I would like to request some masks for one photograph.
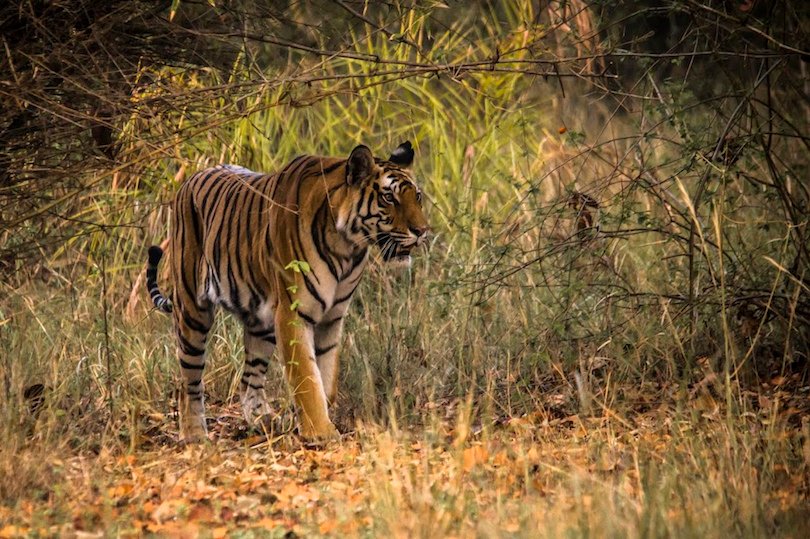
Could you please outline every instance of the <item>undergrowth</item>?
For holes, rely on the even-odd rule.
[[[332,79],[295,87],[267,82],[235,96],[216,96],[199,109],[130,118],[121,137],[125,165],[109,177],[98,171],[61,226],[83,224],[23,277],[3,282],[0,309],[0,520],[39,530],[174,533],[159,526],[186,521],[199,500],[190,478],[260,499],[274,530],[329,534],[585,536],[799,536],[808,513],[810,445],[808,382],[807,191],[800,181],[807,169],[806,140],[785,106],[791,90],[774,88],[765,76],[710,99],[696,96],[680,63],[669,67],[684,78],[656,85],[651,66],[639,80],[634,111],[596,99],[593,86],[570,84],[563,104],[554,83],[520,73],[426,76],[386,82],[369,63],[343,58],[319,61],[293,55],[285,68],[310,76],[338,74],[370,83],[363,87]],[[274,171],[299,154],[345,155],[360,142],[382,155],[407,138],[415,143],[417,176],[425,194],[434,237],[409,270],[395,270],[374,259],[353,302],[344,337],[336,423],[347,436],[339,448],[313,454],[298,447],[292,434],[258,442],[235,411],[242,350],[240,325],[221,315],[214,329],[205,379],[214,442],[199,449],[177,447],[177,371],[169,319],[149,310],[142,279],[146,248],[166,238],[172,193],[194,170],[224,161]],[[430,18],[413,11],[398,30],[425,48],[440,47],[446,61],[465,61],[498,53],[524,59],[545,27],[537,24],[531,3],[516,2],[498,21],[480,12],[459,19],[439,38]],[[229,75],[164,70],[148,74],[162,82],[135,97],[146,109],[165,95],[246,81],[256,73],[242,63]],[[371,30],[353,40],[358,50],[406,62],[415,51]],[[279,367],[269,373],[268,387],[279,412],[291,406]],[[264,474],[254,490],[228,482],[252,464]],[[350,486],[356,508],[329,489],[327,480]],[[285,489],[305,489],[300,507],[277,495]],[[209,521],[234,526],[220,505]],[[290,470],[307,465],[311,473],[303,478]],[[256,521],[256,512],[246,511],[242,524]],[[94,510],[82,517],[76,499]]]

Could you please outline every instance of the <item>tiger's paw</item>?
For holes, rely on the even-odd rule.
[[[278,413],[274,412],[255,417],[250,425],[261,430],[264,434],[272,437],[285,435],[294,431],[296,424],[296,418],[292,411]]]
[[[249,425],[257,424],[261,421],[263,421],[265,417],[273,415],[273,411],[267,401],[265,393],[263,389],[259,390],[249,387],[240,395],[240,400],[243,416]]]
[[[181,421],[180,440],[182,444],[194,444],[204,442],[208,440],[208,436],[207,429],[204,417],[197,418],[189,418],[184,421]]]
[[[317,430],[310,424],[307,429],[299,422],[299,434],[305,446],[316,448],[324,447],[332,442],[340,440],[341,436],[335,425],[330,422]]]

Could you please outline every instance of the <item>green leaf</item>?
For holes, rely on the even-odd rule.
[[[297,273],[308,273],[311,269],[309,264],[305,261],[301,260],[293,260],[285,266],[284,270],[291,270]]]

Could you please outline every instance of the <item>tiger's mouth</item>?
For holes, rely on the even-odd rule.
[[[389,234],[382,234],[377,239],[377,244],[380,249],[384,261],[396,265],[409,265],[411,262],[411,252],[416,244],[405,245],[397,241]]]

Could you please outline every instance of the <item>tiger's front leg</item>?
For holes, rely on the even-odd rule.
[[[339,364],[339,349],[342,332],[344,311],[337,314],[331,312],[331,318],[318,324],[315,328],[315,354],[317,365],[319,369],[325,392],[329,405],[333,405],[337,395]]]
[[[327,396],[319,368],[315,358],[314,335],[314,328],[283,302],[279,302],[276,314],[276,324],[277,342],[286,375],[298,409],[299,434],[307,441],[324,441],[338,438],[339,434],[329,417],[327,405]]]

